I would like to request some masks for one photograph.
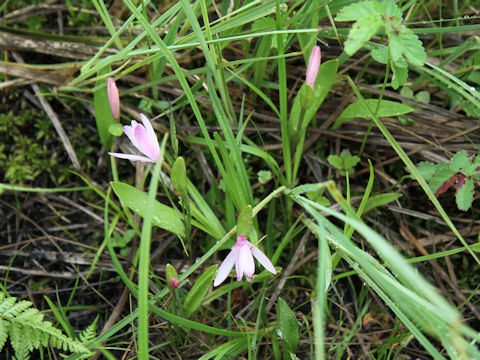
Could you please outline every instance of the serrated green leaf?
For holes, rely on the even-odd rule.
[[[185,237],[185,227],[181,215],[177,213],[177,211],[155,200],[154,207],[154,212],[152,220],[153,224],[163,229],[171,232],[181,237]],[[112,182],[111,184],[114,191],[123,204],[139,215],[143,218],[147,202],[147,194],[136,188],[127,184],[119,182]]]
[[[380,47],[374,48],[376,49],[371,50],[371,54],[374,60],[380,63],[385,64],[387,63],[388,59],[388,47],[386,46],[376,44]]]
[[[331,165],[340,170],[341,169],[343,169],[343,158],[337,155],[329,155],[327,158],[327,160]]]
[[[183,308],[183,312],[186,318],[191,316],[198,308],[201,304],[211,285],[216,272],[219,265],[213,265],[206,270],[197,280],[192,287],[184,301]]]
[[[393,74],[391,84],[394,89],[397,89],[402,85],[406,83],[408,76],[408,67],[407,63],[403,61],[403,59],[400,60],[392,63],[391,65]]]
[[[467,152],[466,150],[462,150],[458,152],[450,159],[450,161],[449,168],[457,172],[461,171],[464,168],[470,163],[472,162],[472,158],[467,157]]]
[[[337,129],[342,123],[348,119],[355,118],[360,118],[371,119],[371,112],[367,109],[362,101],[357,101],[357,102],[350,104],[341,114],[337,119],[333,125],[331,129]],[[401,115],[408,113],[414,110],[413,108],[407,105],[400,103],[387,100],[381,100],[379,107],[378,105],[377,117],[389,117]],[[378,101],[377,99],[369,99],[365,101],[369,108],[373,113],[377,109]]]
[[[403,24],[401,30],[402,45],[403,51],[407,61],[414,65],[423,66],[426,60],[426,53],[422,43],[419,39],[417,35],[415,34],[409,29],[408,30]]]
[[[435,174],[431,179],[429,183],[429,185],[433,192],[435,192],[447,181],[454,175],[457,173],[454,170],[447,168],[439,170],[437,166],[437,170]]]
[[[365,213],[376,207],[382,206],[389,203],[394,201],[402,196],[402,194],[400,193],[386,193],[384,194],[380,194],[372,196],[368,199],[363,213]]]
[[[277,303],[276,310],[277,317],[279,328],[281,332],[283,341],[285,342],[291,352],[295,351],[298,345],[299,341],[299,325],[295,315],[286,302],[281,298],[279,298]]]
[[[350,155],[343,158],[343,166],[345,170],[349,170],[354,168],[360,160],[360,157],[359,157],[355,155]]]
[[[474,183],[472,179],[466,179],[465,184],[458,189],[457,188],[456,195],[456,203],[459,210],[463,211],[467,211],[471,206],[473,201],[474,191]]]
[[[377,1],[361,1],[363,2],[358,2],[344,7],[338,11],[335,21],[354,21],[363,17],[367,16],[381,13],[378,8],[379,4]]]
[[[421,175],[426,181],[430,180],[437,170],[437,168],[435,164],[428,162],[420,162],[417,166],[417,170],[419,171]]]
[[[375,34],[382,24],[381,18],[377,15],[368,15],[356,21],[356,22],[352,27],[349,32],[348,38],[345,42],[345,47],[344,49],[347,54],[351,56],[362,47],[362,45],[366,42]]]

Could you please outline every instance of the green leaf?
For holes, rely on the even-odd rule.
[[[218,267],[218,265],[214,265],[206,269],[206,270],[197,280],[192,287],[185,299],[183,306],[183,312],[185,317],[190,317],[198,308],[200,306],[208,291],[212,282]]]
[[[178,157],[174,163],[172,167],[171,175],[170,177],[173,185],[176,190],[181,194],[186,195],[187,193],[187,180],[185,160],[181,157]]]
[[[243,235],[248,238],[250,235],[252,228],[253,221],[252,216],[252,207],[251,205],[247,205],[242,208],[242,209],[239,214],[237,222],[237,234],[238,236]]]
[[[430,179],[429,185],[431,189],[434,193],[447,181],[454,175],[456,174],[456,171],[447,168],[439,170],[437,166],[437,171],[434,176]]]
[[[178,214],[176,210],[161,203],[155,200],[153,217],[152,222],[155,225],[163,229],[171,232],[181,237],[185,237],[185,227],[181,215]],[[136,188],[127,184],[119,182],[111,182],[112,188],[123,204],[139,215],[143,217],[145,211],[147,200],[147,194]]]
[[[264,184],[269,181],[272,177],[272,172],[268,170],[261,170],[257,172],[257,178],[259,183]]]
[[[458,189],[456,193],[456,203],[459,210],[463,211],[467,211],[471,206],[473,201],[474,191],[474,183],[472,179],[466,179],[465,184],[459,188]]]
[[[109,104],[106,87],[107,79],[103,79],[96,82],[95,87],[97,89],[94,93],[94,109],[96,124],[101,143],[106,150],[110,151],[113,144],[114,138],[109,130],[111,125],[118,123],[113,116]],[[110,65],[98,71],[98,76],[100,76],[111,72]]]
[[[356,22],[352,27],[349,33],[347,41],[345,43],[345,47],[344,49],[347,54],[351,56],[352,55],[361,48],[363,44],[369,40],[378,30],[382,24],[381,18],[377,15],[368,15],[356,21]]]
[[[343,169],[343,158],[337,155],[329,155],[327,158],[327,160],[331,165],[340,170]]]
[[[415,95],[415,99],[420,102],[428,104],[430,101],[430,93],[427,91],[420,91]]]
[[[298,345],[299,341],[299,325],[295,315],[286,302],[281,298],[279,298],[277,303],[276,310],[277,317],[279,328],[281,332],[283,341],[285,342],[288,348],[291,352],[295,351]]]
[[[397,62],[392,62],[392,67],[393,75],[392,79],[391,84],[394,89],[397,89],[402,85],[406,83],[408,76],[408,66],[406,62],[400,61],[395,61]]]
[[[389,203],[394,201],[402,196],[402,194],[400,193],[384,193],[386,194],[381,194],[372,196],[368,199],[363,213],[365,213],[376,207],[382,206]]]
[[[360,157],[359,157],[355,155],[348,155],[344,157],[343,164],[345,170],[353,169],[357,164],[360,160]]]
[[[373,113],[375,111],[378,105],[377,117],[389,117],[401,115],[414,111],[412,107],[400,103],[387,100],[381,100],[379,107],[377,99],[369,99],[364,101]],[[359,118],[370,119],[372,118],[370,112],[362,101],[358,101],[349,105],[336,120],[331,129],[337,129],[345,120],[353,118]]]
[[[417,169],[423,178],[427,181],[429,181],[433,176],[437,170],[437,169],[436,165],[430,162],[421,162],[417,165]]]
[[[470,163],[472,162],[472,158],[467,157],[467,152],[466,150],[462,150],[458,152],[450,159],[450,163],[449,168],[457,172],[461,171],[464,168]]]

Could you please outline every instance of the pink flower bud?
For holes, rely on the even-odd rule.
[[[120,114],[120,110],[119,95],[114,79],[110,76],[107,80],[107,92],[109,103],[113,117],[118,120]]]
[[[317,76],[319,71],[321,60],[321,50],[319,46],[314,46],[311,53],[308,64],[306,72],[306,84],[308,84],[314,91],[315,87],[315,84]]]
[[[175,278],[171,278],[170,281],[170,286],[172,289],[176,289],[180,285],[180,281],[179,280]]]

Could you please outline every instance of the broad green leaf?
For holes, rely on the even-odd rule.
[[[198,308],[200,306],[210,287],[217,270],[218,265],[213,265],[206,270],[195,282],[185,299],[183,306],[183,312],[185,317],[190,317]]]
[[[354,168],[360,160],[360,157],[359,157],[355,155],[348,155],[344,157],[343,162],[344,169],[348,170]]]
[[[450,163],[449,168],[457,172],[464,168],[469,164],[467,163],[471,163],[472,159],[467,157],[467,152],[466,150],[462,150],[458,152],[450,159]]]
[[[155,201],[153,212],[153,216],[152,223],[157,226],[163,229],[171,232],[181,237],[185,237],[185,228],[180,214],[178,214],[176,210],[157,201]],[[111,182],[112,188],[123,204],[139,215],[143,217],[145,213],[147,201],[147,194],[136,188],[127,184],[119,182]]]
[[[283,341],[285,342],[291,352],[295,351],[298,345],[299,341],[299,325],[295,315],[286,302],[281,298],[279,298],[277,303],[276,310],[278,324],[281,332]]]
[[[437,170],[437,168],[434,163],[426,162],[421,162],[417,165],[417,169],[423,178],[427,181],[429,181],[433,176]]]
[[[463,211],[467,211],[471,206],[473,201],[474,191],[474,183],[472,179],[466,179],[465,184],[458,189],[456,193],[456,203],[459,210]]]
[[[113,144],[114,138],[109,130],[110,126],[117,123],[117,122],[113,116],[109,104],[106,87],[107,81],[105,78],[96,82],[95,87],[97,89],[94,93],[94,109],[96,124],[101,143],[106,150],[110,151]],[[109,65],[98,72],[99,77],[112,71]]]
[[[406,83],[408,76],[408,67],[407,63],[402,60],[400,61],[393,62],[391,63],[392,67],[392,70],[393,74],[391,84],[394,89],[397,89],[402,85]]]
[[[361,48],[364,43],[366,42],[378,31],[382,24],[381,18],[377,15],[369,15],[365,17],[356,21],[356,22],[352,27],[349,33],[347,41],[345,43],[345,51],[348,55],[352,55]]]
[[[375,111],[378,105],[377,117],[389,117],[401,115],[408,113],[414,110],[413,108],[407,105],[400,103],[387,100],[381,100],[379,107],[377,99],[369,99],[364,101],[373,113]],[[371,119],[371,114],[362,101],[358,101],[349,105],[336,120],[331,129],[336,129],[345,121],[352,118],[358,118]]]
[[[179,193],[184,195],[187,194],[187,180],[185,160],[181,157],[178,157],[174,163],[172,167],[171,176],[170,176],[172,183],[174,187]]]
[[[454,175],[456,174],[456,171],[447,168],[440,170],[439,171],[437,166],[437,171],[434,176],[430,179],[429,185],[431,189],[434,193],[447,181]]]
[[[247,205],[240,211],[237,222],[237,234],[238,236],[243,235],[248,238],[250,235],[252,228],[253,221],[252,216],[252,207],[251,205]]]
[[[329,155],[327,158],[327,160],[331,165],[340,170],[341,169],[343,169],[343,158],[337,155]]]
[[[381,194],[372,196],[368,199],[363,213],[365,213],[376,207],[382,206],[389,203],[394,201],[402,196],[402,194],[400,193],[384,193],[386,194]]]
[[[420,102],[428,104],[430,101],[430,93],[427,91],[420,91],[416,94],[415,95],[415,99]]]

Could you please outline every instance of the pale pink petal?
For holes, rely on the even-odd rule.
[[[132,120],[130,126],[127,125],[123,127],[124,132],[132,143],[137,149],[139,149],[139,145],[135,137],[135,129],[140,126],[141,126],[139,123],[134,120]]]
[[[265,269],[269,271],[274,274],[277,274],[275,267],[273,265],[266,255],[258,248],[254,246],[250,249],[253,255]]]
[[[156,137],[153,139],[149,137],[145,128],[143,125],[139,125],[134,128],[134,135],[135,139],[138,144],[138,149],[143,153],[149,157],[154,161],[157,161],[159,155],[159,151],[157,151],[158,141]]]
[[[149,144],[151,148],[151,158],[157,160],[160,152],[160,147],[158,141],[158,139],[152,126],[150,121],[149,120],[144,114],[140,113],[140,117],[145,127],[146,132],[148,137],[150,138]]]
[[[116,153],[110,152],[108,154],[115,157],[135,161],[149,162],[153,162],[153,160],[147,157],[131,154]]]
[[[119,96],[118,89],[113,78],[109,77],[107,80],[107,94],[111,111],[114,118],[118,120],[120,113],[120,109]]]
[[[321,58],[321,50],[319,46],[314,46],[311,53],[308,64],[306,72],[306,80],[305,82],[313,89],[315,89],[315,84],[319,70],[320,66]]]
[[[239,250],[240,249],[232,249],[230,252],[221,264],[218,270],[214,280],[214,285],[215,287],[219,285],[227,278],[233,267],[236,261]]]
[[[238,261],[237,259],[236,266],[237,276],[237,280],[240,281],[244,273],[248,281],[252,281],[255,268],[253,257],[249,247],[250,246],[246,245],[239,248]]]

